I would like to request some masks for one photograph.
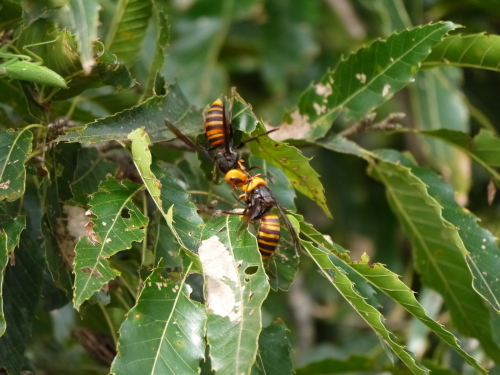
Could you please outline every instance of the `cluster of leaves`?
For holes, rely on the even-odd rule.
[[[310,0],[296,1],[288,10],[286,2],[233,1],[212,2],[200,0],[185,10],[158,0],[105,0],[31,1],[0,0],[0,156],[0,338],[0,368],[10,374],[38,370],[69,374],[292,374],[405,371],[421,375],[450,366],[442,352],[457,353],[455,361],[483,374],[500,360],[500,250],[492,233],[478,225],[478,218],[456,202],[467,198],[471,182],[467,167],[472,159],[491,180],[491,193],[500,185],[500,141],[493,126],[475,110],[485,128],[470,137],[466,102],[459,89],[461,66],[498,71],[498,35],[448,35],[459,26],[451,22],[436,22],[414,28],[401,0],[359,1],[358,6],[384,19],[381,33],[386,35],[336,63],[329,59],[325,75],[313,74],[315,81],[296,94],[287,71],[278,68],[284,55],[293,61],[292,71],[300,71],[308,62],[297,54],[313,45],[311,35],[295,22],[310,16]],[[261,11],[270,19],[264,26],[262,72],[272,94],[293,105],[279,131],[249,143],[248,162],[270,178],[270,186],[301,237],[303,273],[323,275],[322,290],[336,290],[359,320],[371,328],[388,354],[394,353],[405,366],[393,365],[375,355],[341,358],[331,355],[294,366],[287,317],[271,304],[292,288],[292,299],[300,297],[299,263],[289,234],[284,228],[278,249],[269,262],[262,262],[251,226],[245,229],[238,215],[214,215],[214,198],[218,208],[228,210],[235,202],[229,187],[218,182],[213,163],[198,160],[178,142],[164,124],[165,118],[187,135],[196,136],[202,132],[202,109],[192,103],[203,104],[221,94],[225,76],[216,56],[232,48],[231,38],[245,42],[240,30],[255,28]],[[364,162],[371,177],[383,186],[390,211],[411,245],[414,270],[421,276],[420,298],[388,267],[371,261],[365,252],[356,262],[349,252],[307,222],[295,205],[295,189],[303,195],[302,207],[315,205],[313,216],[331,217],[329,197],[309,159],[294,146],[313,147]],[[411,352],[383,317],[393,315],[381,306],[382,301],[406,313],[421,330],[408,338],[410,349],[421,352],[423,345],[412,347],[410,338],[426,341],[430,331],[439,339],[439,349],[430,356]],[[364,133],[354,141],[347,138],[376,128],[418,137],[415,146],[431,169],[420,166],[410,154],[371,146]],[[265,132],[264,125],[247,102],[234,90],[231,106],[236,141]],[[397,92],[409,92],[415,126],[411,129],[394,126],[394,114],[374,124],[374,110],[384,113],[397,109]],[[458,344],[457,336],[476,339],[480,344],[473,354]],[[439,293],[442,302],[426,303],[427,287]],[[167,15],[173,15],[174,39],[166,59],[170,33]],[[177,66],[179,83],[166,83],[173,66]],[[284,40],[297,40],[297,48],[285,48]],[[434,319],[442,308],[446,327]],[[239,57],[232,67],[237,72],[246,59]],[[277,139],[293,139],[293,146]],[[357,190],[346,182],[350,195]]]

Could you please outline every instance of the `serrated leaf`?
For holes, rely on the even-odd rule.
[[[326,203],[323,186],[319,180],[319,176],[309,164],[309,159],[303,155],[298,149],[281,142],[275,141],[270,138],[266,135],[258,138],[258,139],[249,143],[252,154],[265,160],[283,170],[292,183],[292,186],[300,192],[315,201],[330,218],[331,214]],[[256,129],[251,135],[260,134],[266,131],[262,124],[258,124]]]
[[[445,38],[436,46],[422,64],[422,68],[430,68],[438,66],[454,66],[469,67],[499,71],[500,69],[498,62],[500,58],[500,36],[481,33],[482,34],[462,35],[456,35]]]
[[[74,180],[70,185],[73,196],[73,201],[79,205],[86,206],[88,203],[89,198],[92,193],[96,192],[98,187],[101,182],[105,181],[108,174],[115,175],[119,165],[106,161],[96,148],[86,148],[82,148],[78,153],[78,163],[75,171],[74,172]]]
[[[314,261],[319,267],[322,273],[370,326],[377,334],[392,350],[408,367],[414,374],[429,374],[429,370],[416,360],[414,354],[410,352],[397,342],[397,339],[392,332],[387,329],[383,322],[383,316],[377,309],[367,302],[357,289],[356,284],[351,281],[345,274],[343,270],[334,265],[331,258],[335,255],[330,255],[314,246],[310,242],[302,242],[305,249],[311,256]]]
[[[173,213],[173,219],[182,246],[194,252],[198,249],[199,241],[204,222],[197,214],[195,205],[189,201],[187,192],[178,183],[169,172],[162,168],[158,162],[152,163],[152,158],[149,149],[149,139],[148,135],[143,128],[139,128],[130,134],[128,138],[132,140],[132,153],[134,162],[150,194],[164,218],[168,221],[167,214],[172,205],[174,206]]]
[[[242,225],[241,218],[233,215],[229,215],[215,219],[208,223],[202,233],[202,241],[199,251],[199,256],[203,266],[205,281],[205,290],[207,313],[207,339],[210,346],[210,356],[212,367],[218,375],[231,374],[249,374],[257,352],[258,337],[262,328],[261,321],[261,306],[269,291],[269,286],[255,238],[246,229],[241,232],[240,237],[238,232]]]
[[[484,168],[490,175],[497,186],[500,187],[500,175],[494,167],[500,167],[500,139],[490,131],[485,129],[481,129],[479,134],[472,138],[467,134],[457,131],[445,129],[438,129],[440,130],[424,131],[418,133],[442,140],[454,146],[458,147]]]
[[[386,41],[380,40],[358,51],[339,63],[335,70],[326,74],[321,81],[307,89],[299,101],[298,111],[295,115],[296,120],[308,124],[311,128],[307,137],[311,139],[316,139],[324,135],[336,117],[344,110],[348,119],[359,120],[377,108],[409,83],[424,59],[449,31],[455,29],[456,25],[450,22],[441,22],[407,30],[391,35]]]
[[[374,359],[373,358],[356,355],[352,355],[348,359],[344,360],[329,358],[307,364],[306,366],[300,367],[296,370],[296,375],[314,375],[337,374],[335,373],[346,374],[352,372],[357,374],[365,372],[376,371],[378,370]]]
[[[33,139],[33,135],[30,130],[26,129],[16,132],[0,132],[0,200],[14,201],[23,195],[25,190],[25,183],[26,175],[25,164],[31,151],[31,143]]]
[[[293,368],[293,364],[290,357],[292,346],[287,335],[287,329],[285,324],[281,321],[270,325],[262,330],[259,339],[259,348],[256,361],[252,368],[251,375],[264,375],[268,374],[279,375],[287,375],[294,374]]]
[[[461,206],[455,201],[453,189],[448,184],[441,180],[437,174],[428,169],[412,166],[412,173],[421,180],[428,186],[427,190],[430,196],[434,198],[443,208],[442,214],[444,219],[448,221],[456,227],[465,247],[469,251],[466,255],[467,263],[474,277],[473,282],[474,288],[492,305],[495,310],[500,311],[500,286],[498,282],[500,278],[500,249],[492,233],[482,228],[478,224],[478,218],[473,214]]]
[[[91,213],[96,217],[91,221],[94,225],[92,228],[98,240],[98,243],[92,243],[86,237],[81,237],[75,248],[76,255],[74,263],[75,283],[75,291],[73,301],[74,308],[78,309],[84,301],[88,299],[106,283],[120,274],[111,268],[107,259],[117,252],[131,247],[133,241],[141,241],[144,237],[145,231],[141,228],[147,224],[148,220],[133,203],[132,199],[137,192],[144,188],[127,180],[120,182],[109,176],[106,181],[100,184],[99,191],[93,195],[89,203]]]
[[[159,9],[155,5],[156,23],[157,30],[156,37],[156,45],[154,57],[150,67],[144,92],[143,99],[151,97],[155,92],[155,81],[157,80],[157,76],[161,70],[165,59],[165,48],[169,41],[170,37],[170,28],[167,20],[167,16]],[[160,94],[158,91],[156,94]]]
[[[370,174],[385,185],[388,200],[411,243],[413,248],[416,268],[421,275],[424,283],[442,294],[448,306],[455,325],[465,335],[478,338],[488,355],[494,358],[499,358],[499,350],[492,337],[492,333],[489,327],[489,313],[482,299],[472,287],[473,278],[465,260],[467,251],[458,233],[457,228],[442,217],[442,209],[438,202],[428,194],[426,185],[407,168],[396,162],[390,162],[382,159],[376,164],[372,164]],[[395,152],[391,159],[395,158],[399,155]]]
[[[419,72],[415,78],[415,84],[409,85],[413,109],[414,127],[421,130],[430,130],[443,128],[467,132],[469,128],[469,115],[465,101],[459,87],[461,75],[456,69],[449,68],[445,71],[437,69],[430,71]],[[471,181],[470,160],[463,152],[452,146],[438,140],[427,138],[419,138],[421,149],[426,158],[427,163],[439,171],[461,196],[466,197],[468,193]]]
[[[92,53],[92,48],[93,42],[97,40],[97,29],[99,5],[97,0],[69,0],[69,4],[72,10],[73,21],[77,37],[78,49],[80,53],[80,58],[81,64],[87,76],[90,74],[92,68],[95,63]]]
[[[378,263],[370,264],[367,256],[359,262],[353,262],[349,265],[369,282],[397,302],[409,312],[417,318],[433,331],[438,336],[464,358],[467,362],[481,373],[486,375],[486,371],[482,368],[476,360],[465,352],[458,344],[458,339],[441,325],[429,317],[424,309],[415,298],[414,293],[401,281],[397,275]]]
[[[19,245],[21,232],[26,228],[26,218],[23,214],[17,217],[0,224],[0,291],[2,290],[4,278],[5,269],[9,261],[9,253],[13,251],[15,247]],[[3,304],[2,293],[0,293],[0,337],[4,334],[6,327],[6,323],[3,310]],[[12,260],[15,264],[15,255],[13,255]]]
[[[205,355],[204,329],[206,317],[204,308],[201,304],[190,299],[190,287],[185,283],[190,271],[190,266],[186,266],[186,271],[182,276],[171,272],[167,279],[161,276],[163,268],[156,268],[150,276],[145,280],[143,288],[135,306],[128,314],[125,321],[120,329],[120,339],[118,345],[118,354],[112,365],[111,373],[116,375],[179,374],[194,375],[198,374],[199,362]]]
[[[65,135],[58,138],[58,141],[63,141],[89,143],[93,143],[114,140],[126,140],[129,134],[140,126],[144,126],[146,131],[150,137],[152,142],[166,141],[175,138],[173,134],[169,132],[165,125],[165,119],[167,119],[179,128],[183,133],[187,134],[200,131],[203,121],[201,114],[201,110],[190,105],[187,101],[177,85],[171,85],[168,89],[168,94],[160,96],[154,96],[143,103],[137,106],[114,115],[103,118],[86,125],[85,129],[79,132],[70,132]]]
[[[24,211],[27,215],[26,229],[21,233],[19,246],[15,251],[15,265],[10,265],[6,267],[2,292],[3,298],[3,307],[7,326],[4,335],[0,337],[0,368],[6,369],[8,374],[20,374],[25,364],[24,352],[31,339],[32,327],[41,295],[41,288],[45,271],[44,246],[40,229],[41,213],[41,204],[38,194],[38,189],[33,183],[29,183],[22,201]]]
[[[141,51],[141,45],[146,33],[152,13],[152,4],[151,0],[122,0],[118,2],[114,18],[106,39],[106,47],[121,60],[125,62],[127,65],[131,65]]]

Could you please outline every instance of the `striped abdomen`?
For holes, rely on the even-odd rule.
[[[258,238],[257,236],[259,250],[263,259],[267,258],[273,254],[278,244],[280,237],[280,224],[278,216],[273,214],[267,214],[262,217],[258,231]]]
[[[205,135],[211,148],[213,147],[217,147],[223,144],[224,140],[225,132],[224,126],[225,116],[224,106],[223,102],[219,99],[215,100],[206,113],[205,117],[204,128]]]

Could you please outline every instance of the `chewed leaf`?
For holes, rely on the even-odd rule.
[[[154,96],[139,105],[110,116],[100,119],[88,124],[84,129],[80,131],[70,132],[65,135],[58,138],[59,141],[82,142],[92,143],[113,140],[126,140],[129,134],[140,126],[144,126],[146,131],[150,137],[152,142],[166,141],[175,138],[168,130],[165,125],[165,119],[167,119],[187,134],[201,130],[203,122],[201,110],[189,104],[177,84],[168,87],[168,92],[166,95]]]
[[[256,239],[245,229],[238,238],[242,222],[240,217],[228,215],[216,219],[208,223],[202,234],[202,241],[199,251],[199,256],[202,263],[205,279],[206,305],[208,310],[207,329],[207,337],[210,348],[210,356],[213,369],[219,374],[248,374],[256,356],[258,339],[262,327],[261,318],[261,310],[262,304],[269,291],[269,286],[258,250]]]
[[[0,132],[0,200],[13,201],[24,195],[26,174],[25,164],[31,151],[31,144],[33,137],[32,131],[27,130],[22,130],[18,132]]]
[[[307,138],[317,139],[325,134],[339,114],[344,110],[348,119],[359,120],[388,100],[411,81],[412,77],[418,70],[420,64],[449,31],[458,27],[450,22],[440,22],[404,31],[398,34],[393,34],[386,41],[378,40],[369,46],[358,51],[339,63],[335,70],[329,72],[317,83],[308,88],[301,98],[297,110],[292,116],[296,126],[299,122],[310,128]],[[304,137],[305,133],[299,136]]]
[[[132,241],[141,241],[145,234],[142,228],[148,223],[148,219],[142,214],[132,201],[133,195],[144,188],[126,180],[119,182],[110,176],[100,186],[98,192],[93,195],[89,203],[91,207],[90,211],[95,217],[92,221],[92,225],[87,226],[87,236],[80,239],[75,249],[76,255],[74,263],[75,283],[75,293],[73,301],[74,306],[77,310],[84,301],[88,299],[106,283],[120,274],[111,268],[107,259],[117,252],[131,247]]]
[[[189,265],[185,274],[181,275],[170,273],[169,278],[163,278],[161,274],[164,269],[161,267],[154,269],[152,274],[145,280],[143,288],[135,306],[129,312],[125,321],[120,329],[120,339],[118,345],[118,353],[112,365],[111,373],[118,375],[156,374],[175,375],[181,374],[192,375],[198,374],[199,363],[205,353],[204,328],[206,319],[205,308],[199,303],[189,299],[190,287],[185,283],[190,271]]]
[[[273,140],[266,135],[260,137],[256,140],[249,143],[252,154],[265,160],[283,170],[292,183],[295,189],[315,201],[330,218],[331,214],[326,203],[323,186],[319,180],[319,176],[315,170],[310,166],[308,158],[302,155],[302,153],[295,147]],[[260,134],[265,132],[265,129],[260,123],[252,135]]]
[[[9,219],[7,222],[0,224],[0,291],[2,289],[6,265],[10,262],[11,266],[15,264],[15,254],[11,254],[15,247],[19,245],[21,232],[26,228],[26,217],[22,215],[13,219]],[[2,295],[0,292],[0,336],[2,336],[6,328],[6,323],[3,311],[3,302]]]

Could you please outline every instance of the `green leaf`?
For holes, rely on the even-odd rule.
[[[315,201],[330,218],[331,214],[326,203],[326,199],[324,195],[324,188],[319,180],[319,176],[315,170],[310,166],[308,158],[302,155],[302,153],[296,148],[287,144],[273,140],[266,135],[258,138],[258,139],[249,143],[252,154],[265,160],[281,169],[290,180],[295,189]],[[252,135],[262,134],[266,131],[262,124],[259,124]]]
[[[206,317],[204,307],[189,298],[190,288],[186,283],[186,279],[190,271],[190,266],[187,266],[184,275],[170,273],[168,278],[162,277],[163,267],[154,269],[152,274],[145,280],[143,288],[135,306],[128,314],[125,321],[120,329],[120,339],[118,345],[118,353],[112,365],[111,373],[116,375],[137,374],[145,375],[149,374],[194,375],[198,374],[199,364],[205,353],[205,343],[203,339]]]
[[[41,295],[41,288],[45,270],[44,247],[40,229],[41,215],[41,205],[36,184],[29,183],[22,201],[24,211],[27,215],[26,229],[21,233],[19,246],[15,251],[15,265],[10,265],[6,267],[2,292],[3,298],[3,307],[7,326],[4,335],[0,337],[0,368],[6,369],[8,374],[20,374],[25,364],[24,352],[31,339],[32,328]]]
[[[457,338],[440,324],[429,317],[424,309],[415,298],[414,293],[401,281],[397,275],[386,268],[381,263],[369,264],[368,256],[363,256],[360,262],[352,262],[350,265],[354,270],[364,277],[367,281],[397,302],[404,308],[422,322],[466,360],[472,366],[482,373],[486,375],[486,371],[482,368],[476,360],[465,352],[458,344]]]
[[[329,358],[307,364],[309,365],[301,367],[296,370],[296,375],[319,375],[334,374],[338,373],[342,374],[346,374],[351,372],[356,374],[365,372],[376,371],[377,369],[374,359],[358,355],[351,355],[348,359],[344,360]]]
[[[346,60],[341,61],[334,71],[328,73],[316,84],[307,89],[300,99],[297,112],[292,115],[295,124],[304,123],[311,127],[307,138],[316,139],[324,135],[341,112],[345,110],[347,119],[359,120],[377,108],[409,83],[424,59],[449,31],[458,27],[450,22],[440,22],[419,27],[396,34],[391,35],[386,41],[379,40],[353,54]]]
[[[141,104],[137,106],[114,115],[101,119],[89,124],[81,132],[70,132],[65,135],[58,138],[58,141],[63,141],[89,143],[101,142],[111,140],[127,140],[129,134],[140,126],[144,126],[146,131],[151,138],[152,142],[166,141],[176,137],[166,129],[164,120],[167,119],[179,128],[183,133],[187,134],[200,131],[203,121],[200,108],[199,110],[189,104],[179,89],[178,85],[170,85],[166,95],[152,97]]]
[[[137,208],[132,200],[136,193],[144,188],[127,180],[120,182],[109,176],[106,181],[100,184],[99,191],[93,195],[89,203],[91,207],[89,212],[96,217],[91,221],[94,225],[91,229],[95,232],[95,236],[90,238],[81,237],[75,248],[76,253],[74,270],[75,276],[75,292],[73,300],[74,307],[78,309],[84,301],[88,299],[106,283],[120,274],[110,267],[107,258],[120,251],[131,247],[132,241],[141,241],[144,237],[144,231],[142,227],[146,225],[148,221]]]
[[[469,128],[469,114],[462,94],[459,88],[461,78],[460,70],[449,68],[445,70],[437,70],[419,72],[416,77],[415,84],[410,86],[414,120],[414,127],[421,130],[446,129],[468,132]],[[442,174],[446,180],[450,182],[457,192],[463,197],[467,196],[471,181],[470,162],[469,158],[456,148],[441,141],[428,138],[419,138],[421,149],[428,163]]]
[[[167,213],[174,204],[173,215],[173,219],[175,223],[176,232],[179,233],[179,239],[182,246],[194,252],[198,249],[199,241],[204,222],[197,214],[195,205],[189,201],[187,192],[178,183],[169,172],[162,168],[158,162],[152,164],[152,158],[148,147],[149,143],[149,138],[143,128],[139,128],[130,134],[128,138],[132,140],[132,154],[134,162],[153,200],[165,219],[167,220]]]
[[[420,363],[415,358],[414,354],[410,352],[397,342],[397,339],[392,332],[387,329],[383,322],[384,318],[382,314],[373,306],[367,302],[358,289],[356,284],[350,280],[343,270],[335,265],[332,260],[335,256],[317,248],[310,243],[303,241],[302,244],[319,268],[322,273],[351,305],[358,313],[374,330],[377,334],[408,367],[414,374],[429,374],[429,371]]]
[[[500,278],[500,249],[496,242],[496,239],[491,232],[482,228],[478,225],[478,218],[473,214],[461,206],[455,201],[453,189],[448,184],[441,180],[437,174],[428,169],[412,166],[411,172],[428,186],[427,190],[430,196],[434,198],[443,208],[442,214],[444,219],[451,223],[456,227],[465,247],[469,251],[466,255],[467,263],[474,277],[473,282],[474,288],[492,305],[495,310],[500,311],[500,286],[498,282]]]
[[[166,268],[174,269],[182,266],[182,261],[179,252],[179,247],[172,232],[160,211],[156,211],[151,223],[148,226],[148,239],[151,243],[151,250],[153,254],[154,265],[157,265],[161,258],[163,262]]]
[[[11,262],[15,262],[15,254],[10,254],[19,243],[21,232],[26,228],[26,218],[23,214],[13,219],[9,219],[7,222],[0,224],[0,250],[0,290],[2,290],[5,270],[9,260],[9,255],[13,256]],[[2,293],[0,293],[0,337],[4,334],[6,327],[6,323],[3,311],[3,304]]]
[[[199,256],[203,266],[205,281],[205,290],[207,313],[207,339],[210,346],[210,357],[213,369],[218,375],[231,374],[248,374],[256,358],[259,334],[262,328],[261,321],[261,306],[269,291],[269,286],[260,255],[258,251],[255,237],[246,230],[242,231],[239,240],[238,235],[242,225],[241,218],[234,215],[229,215],[215,219],[208,223],[202,233],[202,241],[199,251]]]
[[[287,335],[287,329],[285,325],[282,321],[274,323],[263,329],[259,337],[259,348],[256,361],[252,368],[251,375],[263,375],[267,374],[280,375],[288,375],[293,374],[293,365],[290,356],[292,348],[291,344]]]
[[[500,58],[500,36],[496,35],[488,35],[481,33],[482,34],[462,35],[458,35],[450,36],[446,38],[436,46],[422,64],[422,68],[430,68],[438,66],[454,66],[469,67],[499,71],[500,69],[498,62]]]
[[[106,39],[106,48],[110,50],[113,54],[117,55],[118,59],[125,62],[126,65],[131,65],[137,57],[141,50],[141,45],[146,33],[152,13],[152,0],[120,0],[117,5],[114,18]]]
[[[500,167],[500,139],[487,129],[481,129],[479,134],[472,138],[467,134],[457,131],[445,129],[428,131],[421,131],[417,133],[442,140],[462,150],[475,161],[483,167],[490,175],[497,186],[500,187],[500,175],[494,167]]]
[[[14,201],[23,195],[25,190],[25,183],[26,175],[25,164],[31,151],[31,143],[33,139],[33,135],[31,131],[26,128],[17,132],[0,132],[0,200]]]
[[[385,159],[390,156],[393,162],[381,160],[376,164],[371,165],[370,174],[385,185],[388,200],[394,212],[401,224],[412,245],[414,256],[415,267],[422,277],[423,282],[440,293],[449,307],[454,324],[465,335],[478,338],[488,355],[494,358],[500,358],[498,349],[492,338],[492,334],[489,324],[490,319],[488,310],[483,300],[472,287],[473,277],[465,259],[467,252],[455,226],[443,218],[441,205],[427,192],[427,185],[412,173],[411,169],[402,166],[398,160],[404,159],[395,152],[392,154],[384,153]]]
[[[98,187],[101,182],[105,181],[108,174],[115,175],[118,168],[116,164],[106,161],[96,148],[82,148],[78,154],[78,163],[74,173],[75,179],[70,185],[73,196],[74,194],[73,202],[80,205],[85,206],[88,204],[89,198],[92,193],[96,192]]]
[[[169,41],[170,37],[170,28],[165,14],[155,6],[156,22],[157,31],[156,36],[156,44],[155,53],[149,71],[148,77],[144,91],[143,99],[151,97],[155,92],[155,83],[157,76],[161,70],[165,59],[165,48]]]
[[[97,0],[69,0],[70,7],[72,8],[73,23],[76,31],[78,47],[80,54],[80,58],[81,64],[87,76],[90,74],[92,68],[95,63],[92,53],[92,43],[97,40],[97,30],[99,5]]]

